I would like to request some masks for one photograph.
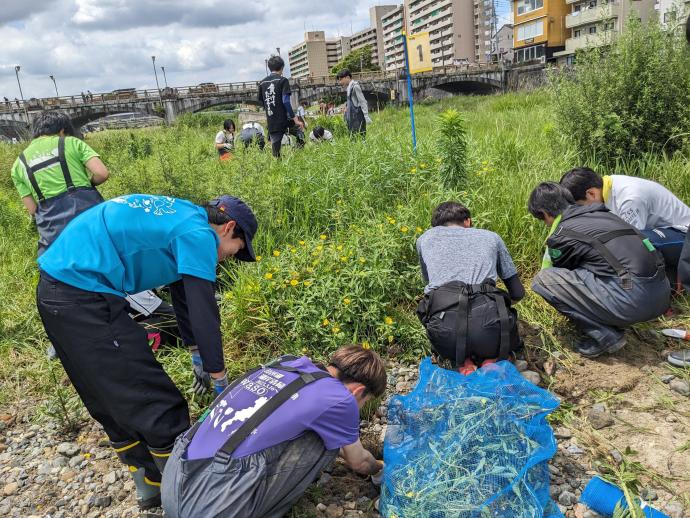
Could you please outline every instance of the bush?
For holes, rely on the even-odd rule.
[[[461,188],[465,182],[467,175],[467,139],[464,121],[460,113],[456,110],[450,109],[441,114],[439,118],[440,129],[439,148],[442,160],[439,170],[443,184],[448,188]]]
[[[553,94],[557,124],[560,131],[574,142],[581,160],[597,161],[611,167],[621,160],[639,157],[648,152],[664,150],[671,153],[683,146],[682,140],[675,137],[687,130],[690,119],[690,52],[679,34],[664,32],[657,22],[651,21],[644,26],[636,20],[630,19],[624,34],[606,46],[577,53],[575,69],[550,75],[550,89]]]

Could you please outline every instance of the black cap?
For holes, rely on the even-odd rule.
[[[246,247],[239,251],[235,256],[238,260],[249,262],[255,262],[256,258],[252,244],[252,241],[256,233],[258,226],[256,218],[249,206],[244,202],[238,198],[228,195],[224,195],[211,200],[208,204],[216,207],[222,212],[227,215],[230,220],[234,220],[243,233]]]

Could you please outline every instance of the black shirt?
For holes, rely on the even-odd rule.
[[[259,93],[258,97],[259,101],[264,107],[267,117],[268,133],[276,133],[285,132],[288,126],[288,115],[285,107],[283,103],[283,95],[291,95],[290,85],[288,79],[273,72],[259,83]]]

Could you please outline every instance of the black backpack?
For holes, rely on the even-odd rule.
[[[434,289],[421,300],[417,309],[417,314],[425,328],[433,350],[440,356],[453,362],[454,366],[461,366],[468,357],[479,361],[496,358],[503,360],[508,359],[511,352],[520,348],[522,344],[517,325],[517,312],[511,306],[509,294],[496,287],[494,280],[487,279],[480,284],[469,285],[459,281],[453,281]]]

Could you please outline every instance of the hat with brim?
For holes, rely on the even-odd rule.
[[[240,261],[251,262],[256,261],[256,256],[254,251],[252,242],[258,228],[258,224],[255,216],[249,206],[243,201],[238,198],[228,195],[224,195],[210,201],[209,204],[216,207],[227,216],[229,220],[233,220],[243,233],[244,237],[245,247],[236,253],[234,257]]]

